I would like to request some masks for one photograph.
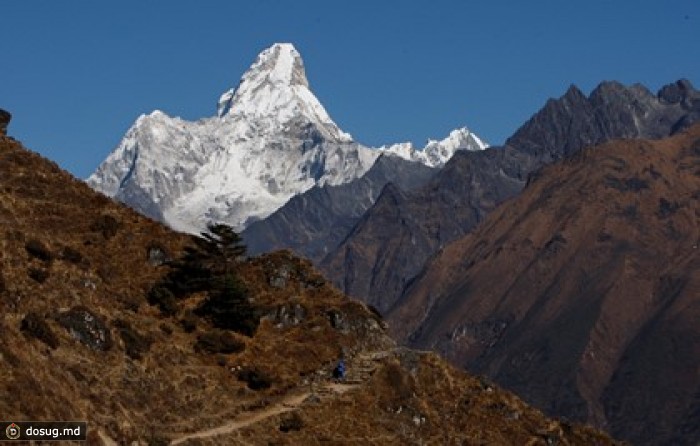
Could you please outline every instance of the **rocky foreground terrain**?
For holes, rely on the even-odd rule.
[[[97,193],[50,162],[29,151],[10,137],[0,137],[0,337],[0,411],[4,418],[22,420],[88,420],[90,445],[241,444],[577,444],[615,444],[608,436],[585,426],[547,417],[485,379],[457,370],[432,353],[400,348],[387,336],[384,321],[362,304],[349,299],[327,283],[308,263],[284,251],[240,261],[234,269],[262,321],[251,337],[217,327],[195,310],[212,297],[206,292],[184,294],[165,311],[152,303],[154,285],[161,283],[193,239],[174,232]],[[330,377],[331,369],[342,354],[348,363],[348,379],[337,384]]]

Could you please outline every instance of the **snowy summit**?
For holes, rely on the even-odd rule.
[[[218,116],[222,117],[255,121],[266,119],[279,123],[285,123],[302,117],[311,122],[318,123],[334,139],[352,141],[351,136],[340,131],[318,100],[309,89],[302,58],[292,44],[276,44],[262,52],[252,66],[247,70],[238,86],[225,92],[220,98],[218,108]]]
[[[159,110],[139,117],[117,147],[87,180],[92,187],[176,229],[188,232],[199,232],[211,221],[228,223],[240,230],[251,222],[268,216],[292,197],[316,185],[345,183],[363,175],[383,151],[435,167],[441,167],[457,149],[482,150],[487,145],[465,128],[455,130],[443,141],[429,141],[425,149],[417,150],[409,143],[371,149],[357,143],[336,125],[310,89],[301,56],[291,43],[278,43],[263,51],[243,76],[238,86],[223,93],[220,97],[216,116],[192,122],[169,116]]]

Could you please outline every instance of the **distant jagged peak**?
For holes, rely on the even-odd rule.
[[[563,94],[562,99],[582,98],[586,99],[586,96],[580,89],[577,85],[573,84],[571,84],[568,88],[564,95]],[[555,101],[557,100],[552,98],[551,101]]]
[[[255,61],[243,75],[238,86],[223,93],[218,101],[218,114],[220,118],[264,119],[268,118],[281,124],[300,119],[315,124],[329,133],[325,136],[342,141],[352,141],[351,136],[339,129],[310,89],[301,55],[291,43],[276,43],[259,54]]]
[[[617,81],[602,81],[587,96],[572,84],[564,95],[556,99],[551,99],[506,141],[506,145],[527,153],[546,154],[552,159],[558,159],[582,148],[616,138],[643,138],[656,139],[668,136],[700,120],[700,93],[692,87],[689,81],[683,79],[663,87],[655,96],[648,88],[641,84],[626,85]]]
[[[267,84],[281,88],[297,85],[308,88],[308,81],[306,77],[303,61],[300,54],[291,43],[276,43],[262,51],[257,57],[255,61],[243,75],[238,86],[230,89],[223,93],[219,99],[218,114],[221,118],[228,113],[236,96],[240,100],[257,92]]]
[[[448,149],[454,152],[454,151],[463,149],[468,150],[482,150],[488,147],[488,144],[483,141],[466,127],[461,127],[451,131],[447,137],[442,140],[435,140],[429,139],[424,150],[429,150],[431,147],[440,146]]]
[[[668,103],[684,103],[700,99],[700,91],[696,90],[692,84],[688,79],[681,79],[673,83],[669,84],[662,87],[657,94],[659,99]]]
[[[641,84],[637,83],[627,86],[620,82],[616,81],[603,81],[593,89],[588,99],[594,103],[615,101],[619,102],[622,101],[639,100],[648,101],[654,100],[654,96],[648,88]]]
[[[264,77],[267,81],[284,85],[302,85],[308,88],[308,81],[306,77],[303,61],[300,54],[291,43],[276,43],[271,46],[260,53],[256,61],[244,75],[242,81],[255,83],[260,82],[260,78]]]
[[[451,131],[447,137],[441,140],[428,139],[424,148],[418,149],[410,142],[405,142],[382,147],[378,148],[379,151],[400,157],[408,160],[420,162],[430,167],[441,167],[459,150],[477,151],[486,149],[490,146],[466,127],[462,127]]]
[[[612,97],[623,95],[627,96],[631,95],[643,100],[652,100],[657,99],[666,104],[675,104],[680,103],[688,107],[692,107],[692,103],[700,99],[700,92],[694,88],[692,84],[688,79],[683,78],[663,86],[655,94],[642,84],[636,83],[628,86],[616,81],[606,81],[602,82],[591,92],[590,99],[603,96]]]
[[[630,98],[634,97],[641,98],[652,98],[653,94],[643,85],[638,83],[627,86],[619,81],[611,80],[601,81],[587,96],[576,84],[571,84],[563,96],[558,99],[552,98],[547,102],[552,104],[567,103],[580,103],[592,101],[597,102],[606,102],[610,100],[620,100],[620,98]]]

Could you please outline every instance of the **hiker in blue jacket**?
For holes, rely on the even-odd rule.
[[[343,359],[340,359],[333,371],[333,378],[339,380],[343,380],[345,376],[346,369],[345,368],[345,364]]]

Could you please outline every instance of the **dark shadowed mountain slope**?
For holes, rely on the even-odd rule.
[[[430,257],[442,246],[469,232],[499,203],[518,194],[525,185],[530,174],[553,161],[567,157],[584,147],[617,138],[658,138],[672,134],[700,118],[700,94],[685,80],[662,88],[656,96],[639,85],[627,87],[615,82],[604,82],[587,97],[573,86],[559,99],[550,101],[509,139],[505,147],[491,148],[481,152],[457,153],[433,179],[423,187],[396,199],[383,200],[380,196],[375,206],[370,208],[339,247],[322,261],[320,268],[335,284],[350,295],[375,305],[383,311],[397,304],[407,286]],[[396,201],[396,210],[386,203]]]
[[[635,444],[671,444],[696,445],[700,438],[700,198],[700,125],[665,140],[619,140],[586,150],[566,160],[544,168],[518,198],[503,204],[472,232],[441,250],[409,288],[402,302],[387,315],[396,336],[414,347],[435,349],[471,371],[487,375],[551,415],[592,422]]]
[[[435,354],[399,348],[385,333],[380,317],[328,285],[309,263],[282,251],[234,264],[240,283],[226,291],[246,294],[262,319],[252,337],[219,328],[192,310],[213,297],[209,289],[187,294],[171,303],[169,317],[148,303],[155,283],[174,270],[167,258],[178,258],[191,238],[174,232],[97,193],[50,162],[30,152],[10,138],[0,137],[0,396],[0,412],[6,420],[88,420],[88,445],[137,444],[141,445],[302,444],[474,444],[478,442],[493,444],[614,444],[608,437],[589,428],[547,418],[512,394],[449,366]],[[346,356],[347,380],[333,383],[330,373],[341,354]],[[179,283],[189,283],[181,276],[168,276]],[[158,301],[165,302],[161,287]]]
[[[390,182],[405,190],[412,190],[425,184],[438,170],[417,162],[413,162],[391,155],[381,155],[367,173],[361,177],[343,185],[316,187],[292,198],[282,207],[264,220],[257,221],[244,230],[242,234],[252,254],[287,248],[314,261],[319,261],[330,251],[334,250],[364,213],[375,201],[384,186]]]
[[[417,193],[403,192],[392,184],[386,187],[374,205],[361,219],[336,252],[328,256],[321,264],[321,268],[342,289],[349,295],[358,296],[383,312],[395,304],[409,280],[422,270],[428,255],[444,244],[463,234],[465,227],[473,227],[484,218],[487,213],[503,200],[514,195],[521,189],[526,177],[521,170],[531,159],[509,149],[503,150],[486,150],[476,154],[456,153],[440,174]],[[416,201],[419,194],[429,199],[424,202]],[[509,170],[510,176],[502,173],[503,167]]]

